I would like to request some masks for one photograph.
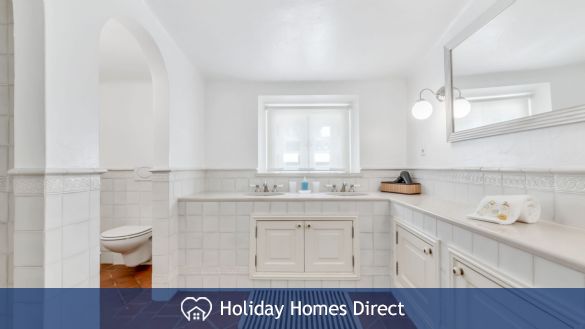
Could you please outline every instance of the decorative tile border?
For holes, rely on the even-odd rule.
[[[13,191],[15,195],[29,195],[52,194],[68,193],[83,192],[92,190],[99,190],[100,186],[100,178],[99,174],[85,175],[56,175],[52,174],[46,175],[23,175],[15,174],[12,179],[13,183]]]
[[[559,192],[572,193],[578,193],[580,194],[585,193],[585,175],[569,175],[559,174],[555,176],[555,190]]]
[[[10,178],[7,176],[0,176],[0,192],[10,192]]]
[[[529,190],[534,190],[553,191],[555,186],[555,178],[552,174],[546,173],[539,174],[533,173],[526,173],[526,188]]]
[[[89,191],[91,187],[91,176],[65,176],[63,179],[63,193],[80,192]]]
[[[415,179],[420,182],[431,181],[458,184],[468,184],[505,187],[509,188],[567,193],[585,194],[585,172],[581,173],[576,173],[551,170],[510,170],[488,169],[484,170],[470,169],[454,169],[450,170],[424,169],[411,170]]]

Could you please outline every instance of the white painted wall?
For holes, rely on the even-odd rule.
[[[159,137],[166,146],[161,160],[157,161],[157,166],[178,167],[200,166],[203,160],[202,140],[197,138],[181,138],[194,133],[200,123],[195,121],[202,118],[202,100],[196,98],[203,93],[199,74],[143,1],[137,0],[108,0],[93,2],[62,0],[47,2],[37,0],[16,4],[15,9],[17,24],[15,42],[18,58],[19,78],[25,80],[20,90],[16,91],[16,102],[21,104],[23,112],[17,104],[17,143],[21,142],[23,146],[16,156],[16,167],[80,168],[93,168],[99,166],[99,88],[98,84],[99,40],[101,29],[111,17],[120,17],[134,21],[150,35],[160,50],[168,76],[169,84],[169,103],[168,124],[163,119],[161,125],[166,126],[167,135]],[[25,136],[34,132],[42,135],[43,130],[34,128],[31,122],[26,121],[27,107],[32,116],[34,109],[44,109],[45,123],[40,115],[35,116],[39,128],[45,127],[46,142],[39,145],[46,145],[46,151],[31,148],[35,143],[27,142],[37,135]]]
[[[407,121],[408,131],[408,165],[415,167],[524,167],[535,168],[582,167],[585,162],[585,150],[577,141],[585,140],[585,124],[579,124],[536,130],[455,143],[446,143],[446,120],[443,104],[432,100],[435,110],[431,118],[423,121],[415,120],[409,113]],[[404,111],[410,113],[411,106],[418,97],[418,92],[423,88],[437,89],[444,84],[443,45],[494,2],[477,0],[472,2],[465,13],[453,24],[451,29],[430,51],[428,55],[417,66],[408,79],[408,89],[409,101]],[[420,155],[423,147],[426,155]]]
[[[154,163],[154,128],[152,82],[141,80],[121,80],[117,81],[108,81],[100,83],[100,167],[110,169],[130,169],[138,167],[152,167]]]
[[[255,169],[257,165],[257,112],[259,95],[359,95],[361,168],[387,168],[404,166],[406,161],[406,150],[405,146],[406,130],[404,123],[406,119],[406,83],[399,79],[379,79],[381,80],[326,82],[254,82],[219,80],[209,81],[206,88],[206,116],[205,120],[206,166],[211,169]]]

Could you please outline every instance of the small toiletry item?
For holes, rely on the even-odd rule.
[[[289,184],[289,193],[297,193],[297,182],[295,181],[290,181]]]
[[[313,181],[312,185],[312,189],[313,193],[319,193],[320,189],[320,182],[318,181]]]
[[[309,189],[309,183],[306,177],[305,176],[301,182],[301,189],[299,190],[304,191],[308,191]]]

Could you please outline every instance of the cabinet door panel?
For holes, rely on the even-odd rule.
[[[437,270],[436,259],[438,251],[427,253],[423,250],[432,250],[432,246],[428,243],[398,226],[398,238],[397,253],[398,271],[397,280],[400,285],[406,288],[433,288],[438,286],[437,277]]]
[[[353,248],[352,227],[353,225],[351,221],[307,221],[305,230],[306,248],[305,252],[306,266],[306,272],[319,273],[347,273],[353,271]]]
[[[304,272],[304,234],[301,221],[257,221],[257,272]]]
[[[484,328],[490,327],[497,328],[530,328],[539,329],[560,328],[573,328],[560,318],[552,314],[546,309],[542,309],[516,293],[512,290],[500,289],[475,289],[467,290],[463,289],[455,293],[455,329],[462,329],[479,327]],[[458,273],[454,278],[454,285],[459,288],[499,288],[504,287],[498,283],[496,278],[491,278],[456,260],[454,264],[454,270]]]

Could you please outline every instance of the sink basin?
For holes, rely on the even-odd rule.
[[[328,192],[327,195],[342,196],[363,196],[367,195],[367,193],[359,192]]]
[[[246,193],[246,195],[251,196],[274,196],[283,195],[286,193],[282,192],[249,192],[251,193]]]

